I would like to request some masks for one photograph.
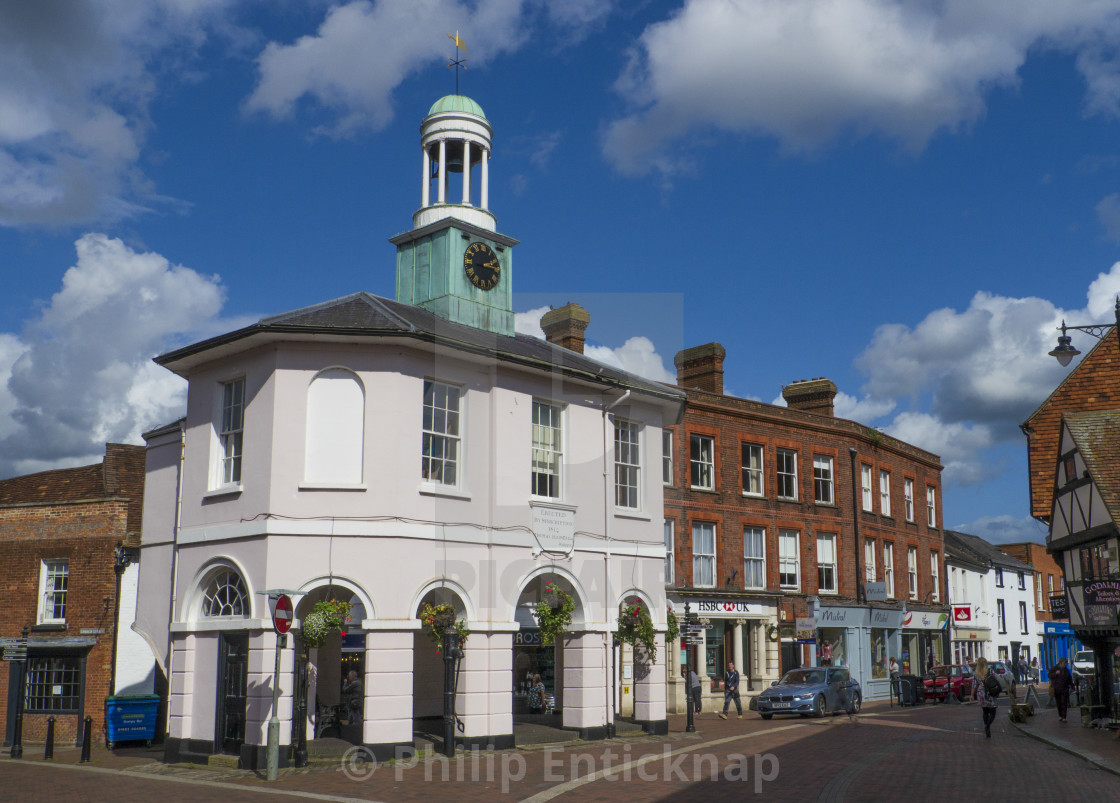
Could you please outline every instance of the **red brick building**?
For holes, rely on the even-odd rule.
[[[1043,523],[1049,523],[1052,511],[1062,412],[1094,412],[1120,409],[1120,351],[1117,347],[1117,334],[1110,330],[1104,339],[1097,342],[1037,409],[1020,425],[1028,440],[1028,463],[1031,515]]]
[[[689,396],[683,422],[666,436],[664,466],[668,596],[679,615],[687,604],[706,624],[704,644],[691,650],[690,662],[701,677],[720,678],[728,660],[740,667],[744,690],[761,690],[786,669],[829,661],[849,666],[867,698],[887,696],[887,661],[894,655],[908,672],[948,658],[944,627],[948,620],[941,513],[941,467],[939,457],[860,424],[833,417],[836,386],[825,378],[796,382],[784,387],[785,407],[723,394],[723,347],[713,343],[680,352],[675,358],[679,385]],[[886,585],[874,588],[868,603],[863,592],[867,582]],[[718,694],[718,679],[709,686]]]
[[[104,739],[104,702],[112,687],[118,598],[117,547],[125,547],[125,554],[139,544],[144,478],[145,448],[107,443],[104,461],[96,465],[42,472],[0,481],[0,585],[6,611],[0,619],[0,639],[18,638],[26,625],[29,629],[28,671],[22,734],[26,742],[44,741],[49,716],[56,717],[55,736],[57,744],[75,744],[81,739],[81,723],[88,714],[94,721],[94,740]],[[14,733],[18,673],[11,662],[0,662],[0,718],[5,724],[5,744],[10,744]]]

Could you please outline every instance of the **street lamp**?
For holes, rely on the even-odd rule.
[[[1062,333],[1058,338],[1058,345],[1047,354],[1056,358],[1063,367],[1068,366],[1073,358],[1082,352],[1072,346],[1070,337],[1066,334],[1067,330],[1074,330],[1086,332],[1099,339],[1103,340],[1108,330],[1114,324],[1102,324],[1083,326],[1067,326],[1064,320],[1059,328]],[[1120,343],[1120,296],[1117,296],[1115,310],[1116,325],[1118,336],[1118,343]]]

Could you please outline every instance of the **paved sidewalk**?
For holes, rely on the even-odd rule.
[[[1056,708],[1040,708],[1023,723],[1011,723],[1019,732],[1049,744],[1054,747],[1078,756],[1103,770],[1120,776],[1120,730],[1082,727],[1077,710],[1071,708],[1066,722],[1059,722]]]

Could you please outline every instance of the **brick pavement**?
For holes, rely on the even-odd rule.
[[[369,776],[352,780],[335,766],[313,767],[303,771],[286,771],[271,785],[252,772],[162,766],[142,750],[95,751],[95,766],[78,768],[0,761],[0,800],[8,789],[20,789],[20,799],[133,800],[145,799],[259,801],[308,796],[321,800],[429,801],[435,797],[448,801],[545,800],[578,801],[736,801],[756,796],[769,800],[928,799],[991,793],[1021,801],[1060,794],[1080,798],[1120,799],[1120,778],[1066,752],[1095,733],[1067,724],[1068,749],[1059,749],[1023,733],[1057,727],[1044,712],[1020,728],[1009,722],[1003,705],[991,740],[984,739],[979,709],[973,705],[931,705],[905,710],[872,703],[854,723],[842,717],[819,720],[788,718],[764,722],[754,715],[721,722],[712,713],[699,717],[696,734],[683,734],[684,717],[671,717],[669,735],[500,752],[479,752],[460,756],[451,763],[436,755],[418,763],[376,765]],[[61,764],[77,760],[69,751],[55,762]],[[1093,743],[1099,754],[1109,750]]]

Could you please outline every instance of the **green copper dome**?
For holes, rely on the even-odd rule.
[[[428,113],[429,116],[439,113],[453,112],[468,113],[487,119],[481,107],[473,100],[466,96],[460,95],[447,95],[436,101],[431,107]]]

